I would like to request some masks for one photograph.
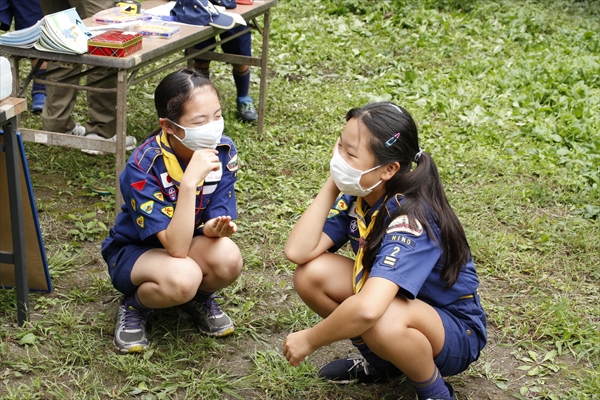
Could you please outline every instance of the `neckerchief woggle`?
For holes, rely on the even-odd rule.
[[[179,161],[170,146],[168,139],[168,135],[164,131],[159,135],[157,136],[156,140],[162,150],[164,164],[168,174],[175,186],[179,189],[180,183],[184,173],[182,169]],[[197,187],[200,188],[204,185],[204,180],[199,183]],[[200,193],[199,189],[196,190],[196,196]]]
[[[359,231],[359,248],[356,254],[353,270],[353,290],[355,294],[361,290],[368,277],[369,273],[368,271],[364,270],[362,262],[364,251],[365,241],[372,229],[379,211],[379,209],[372,214],[370,222],[367,227],[365,218],[366,214],[363,210],[362,204],[363,200],[360,196],[356,202],[356,206],[355,210],[357,215],[357,223]]]

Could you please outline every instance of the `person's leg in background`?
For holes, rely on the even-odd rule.
[[[71,116],[74,107],[77,94],[77,90],[48,85],[46,92],[46,102],[42,112],[42,130],[63,133],[71,133],[80,136],[85,135],[85,129],[80,125],[75,122]],[[77,74],[81,71],[81,65],[61,68],[60,62],[48,62],[47,71],[60,70],[47,77],[47,81],[54,81],[65,80],[69,83],[79,84],[78,79],[67,79]],[[44,14],[47,15],[68,9],[72,7],[68,0],[40,0],[40,5]]]
[[[252,98],[249,96],[250,78],[250,69],[249,65],[241,64],[233,64],[232,71],[237,93],[236,102],[237,108],[240,116],[243,121],[253,121],[257,119],[258,115],[254,106]],[[222,44],[221,46],[224,53],[247,56],[251,56],[251,31],[248,32],[228,42]],[[194,65],[197,72],[210,79],[210,61],[206,60],[194,59]],[[238,26],[220,34],[222,40],[247,28],[246,26]],[[208,41],[196,46],[196,48],[200,48],[214,42]]]
[[[15,30],[19,30],[31,27],[44,17],[42,10],[38,1],[34,0],[23,1],[21,0],[5,0],[0,3],[0,30],[9,31],[14,17]],[[32,88],[32,95],[31,110],[36,113],[40,113],[43,108],[46,96],[46,89],[44,84],[34,82]],[[36,74],[37,76],[46,72],[46,63],[44,62]],[[38,60],[31,60],[32,68]]]

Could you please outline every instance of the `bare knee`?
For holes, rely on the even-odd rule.
[[[184,264],[178,268],[169,276],[169,280],[165,286],[165,295],[171,298],[174,303],[181,304],[191,300],[197,292],[202,280],[202,272],[197,264],[192,259],[187,258]]]
[[[220,247],[217,255],[210,260],[210,265],[206,266],[205,274],[209,279],[213,280],[223,287],[228,285],[237,279],[241,272],[243,264],[241,253],[235,243],[230,240],[224,240],[225,238],[220,241]]]

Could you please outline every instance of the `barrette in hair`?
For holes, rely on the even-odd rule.
[[[414,158],[415,163],[418,163],[419,160],[424,151],[423,149],[419,148],[419,152],[417,152]]]
[[[399,112],[402,113],[402,111],[399,106],[396,105],[392,103],[389,104],[389,105],[394,108]]]
[[[398,140],[402,133],[398,132],[396,134],[388,139],[385,144],[387,146],[385,147],[390,147]]]

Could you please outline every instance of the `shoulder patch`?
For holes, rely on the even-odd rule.
[[[132,197],[130,203],[133,211],[136,211],[136,200],[133,198]]]
[[[335,216],[339,215],[339,210],[335,209],[330,209],[328,213],[327,218],[328,219],[334,218]]]
[[[145,218],[143,216],[139,216],[136,220],[137,225],[141,228],[144,229],[145,225]]]
[[[150,200],[140,205],[140,210],[144,212],[149,215],[152,214],[154,207],[154,201],[152,200]]]
[[[229,161],[226,166],[227,168],[230,172],[234,172],[238,170],[239,168],[238,157],[237,152]]]
[[[409,223],[409,219],[407,215],[401,215],[393,220],[388,226],[386,233],[404,232],[412,234],[416,236],[420,236],[423,232],[423,229],[419,221],[415,219],[416,229],[412,228]]]
[[[137,190],[140,191],[143,189],[146,183],[146,181],[145,180],[141,180],[136,182],[131,183],[131,186]]]
[[[156,192],[152,194],[154,195],[153,196],[158,200],[162,202],[164,202],[164,197],[162,193],[160,192]]]
[[[174,208],[171,206],[166,206],[161,209],[161,212],[170,218],[172,218],[174,212]]]
[[[344,199],[342,198],[340,199],[339,199],[335,206],[336,211],[337,210],[344,211],[348,209],[348,205]]]

